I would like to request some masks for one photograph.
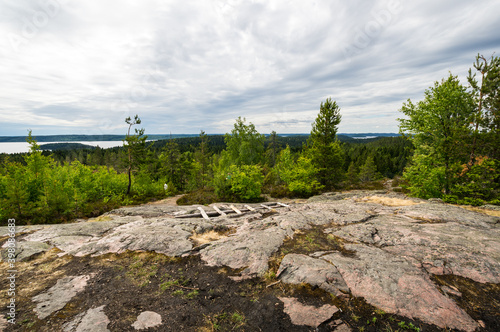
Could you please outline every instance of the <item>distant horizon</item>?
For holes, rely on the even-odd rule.
[[[101,138],[113,139],[121,138],[126,136],[126,134],[61,134],[39,135],[32,135],[32,137],[36,139],[41,138],[47,139],[48,138]],[[377,133],[375,132],[359,132],[357,133],[337,133],[337,135],[352,136],[398,136],[401,134],[394,132]],[[28,135],[0,135],[0,143],[4,143],[25,141]],[[170,136],[179,138],[179,136],[186,137],[196,137],[200,134],[144,134],[155,139],[168,139]],[[275,133],[279,136],[308,135],[311,133]],[[227,134],[225,133],[218,133],[214,134],[205,134],[208,136],[219,136]],[[267,133],[264,133],[265,136],[271,136]],[[46,142],[48,141],[44,140],[42,141]]]
[[[33,137],[61,136],[126,136],[126,134],[46,134],[40,135],[32,134]],[[337,135],[354,135],[373,134],[380,135],[395,134],[399,135],[399,132],[338,132]],[[150,134],[146,133],[143,135],[152,136],[170,136],[168,135],[176,136],[180,135],[199,136],[199,133],[193,134],[189,133],[169,134],[171,133],[165,134],[154,133]],[[307,132],[299,133],[301,132],[287,133],[282,133],[276,132],[277,135],[309,135],[311,132]],[[0,135],[0,138],[13,137],[28,137],[28,135]],[[204,133],[209,136],[214,135],[224,135],[228,133]],[[270,133],[259,133],[265,135],[270,135]]]

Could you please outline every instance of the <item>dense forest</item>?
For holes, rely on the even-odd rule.
[[[149,142],[139,116],[125,119],[127,130],[122,147],[105,149],[66,145],[65,149],[43,150],[30,131],[27,140],[31,147],[29,154],[0,154],[0,223],[5,224],[8,218],[15,218],[18,223],[54,223],[95,216],[121,205],[138,204],[182,193],[186,194],[178,202],[182,204],[207,204],[215,201],[254,202],[271,197],[306,197],[326,191],[362,188],[382,188],[383,180],[395,178],[409,194],[424,198],[436,197],[454,203],[479,205],[487,203],[499,205],[500,179],[500,134],[499,57],[488,59],[478,55],[474,67],[480,75],[479,81],[470,70],[468,81],[470,86],[465,87],[452,75],[425,91],[425,100],[414,103],[410,100],[402,105],[403,118],[399,119],[401,136],[360,140],[336,134],[342,118],[339,105],[329,97],[322,103],[309,135],[280,136],[276,132],[266,135],[257,132],[254,125],[241,118],[236,119],[232,131],[224,135],[206,135],[203,131],[197,136],[160,140]]]

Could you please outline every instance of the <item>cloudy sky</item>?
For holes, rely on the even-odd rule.
[[[466,83],[466,75],[478,52],[488,57],[500,50],[500,1],[438,0],[407,1],[257,0],[188,0],[182,1],[146,0],[0,0],[0,136],[25,135],[29,128],[37,135],[60,134],[123,134],[126,130],[125,118],[138,113],[148,134],[198,133],[203,130],[210,134],[229,132],[238,115],[255,124],[260,133],[309,133],[322,101],[331,96],[339,104],[343,116],[339,131],[346,133],[377,132],[398,132],[399,108],[406,99],[421,100],[425,89],[451,72]]]

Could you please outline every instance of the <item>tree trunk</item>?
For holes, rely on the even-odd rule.
[[[128,172],[128,185],[126,195],[129,195],[130,194],[131,184],[131,168],[129,165]]]
[[[468,169],[470,170],[473,165],[475,161],[475,150],[477,142],[477,136],[479,128],[479,123],[481,119],[482,105],[483,99],[484,77],[486,72],[482,71],[480,92],[478,108],[477,115],[475,121],[475,130],[473,134],[473,139],[469,162],[467,165]],[[486,58],[485,60],[484,58],[485,62],[486,64]]]

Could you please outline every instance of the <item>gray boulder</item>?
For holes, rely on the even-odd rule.
[[[146,219],[125,224],[115,228],[108,234],[94,241],[88,242],[68,252],[76,256],[82,256],[90,254],[94,256],[110,253],[120,253],[127,250],[138,251],[153,251],[171,256],[179,256],[191,250],[193,246],[189,238],[192,233],[178,225],[173,224],[166,220],[158,221],[154,219]]]
[[[282,259],[278,272],[278,277],[282,282],[294,284],[308,283],[308,284],[319,287],[338,296],[343,296],[350,291],[349,289],[336,267],[332,264],[324,260],[310,257],[305,255],[293,254],[288,254]]]
[[[39,319],[43,319],[55,312],[63,308],[75,295],[83,290],[87,285],[88,280],[94,275],[85,275],[81,276],[67,276],[58,280],[56,284],[45,292],[38,295],[32,298],[33,302],[37,303],[36,308],[34,309]]]
[[[132,324],[132,327],[137,330],[147,329],[151,327],[155,327],[160,325],[162,324],[162,320],[161,316],[157,313],[150,311],[147,311],[143,312],[138,316],[136,321]]]

